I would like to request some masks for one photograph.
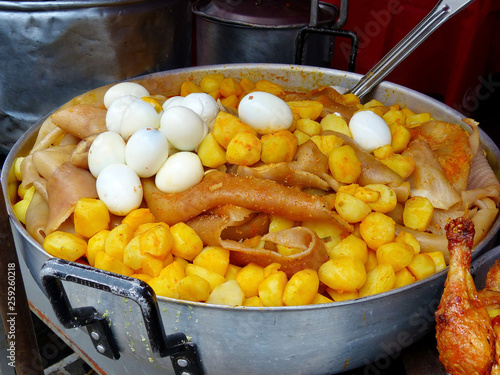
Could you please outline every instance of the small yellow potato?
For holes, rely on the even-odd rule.
[[[322,129],[321,124],[313,120],[306,118],[302,118],[298,120],[297,119],[296,128],[296,129],[302,131],[312,137],[313,136],[318,135],[321,133]]]
[[[304,250],[300,248],[290,247],[278,244],[277,246],[276,244],[277,252],[280,254],[284,256],[288,256],[298,254],[304,251]]]
[[[414,172],[416,164],[414,159],[410,156],[398,154],[394,154],[393,156],[380,160],[383,164],[387,166],[395,172],[398,173],[404,180],[408,177]]]
[[[343,145],[343,139],[335,135],[316,135],[311,137],[311,139],[316,145],[321,152],[327,156],[329,156],[332,150]]]
[[[394,288],[397,288],[405,286],[410,284],[416,281],[415,277],[412,274],[406,267],[398,271],[397,271],[395,275],[396,277]]]
[[[390,290],[394,287],[396,279],[394,268],[388,264],[378,264],[375,268],[367,273],[366,277],[366,281],[364,285],[360,288],[359,293],[359,297],[365,297],[367,296],[385,292]]]
[[[73,219],[74,217],[74,222],[75,232],[85,238],[89,238],[100,231],[109,228],[110,220],[110,214],[105,203],[98,199],[88,198],[80,198],[76,204]]]
[[[372,202],[368,202],[368,204],[372,210],[377,212],[386,213],[394,210],[397,204],[397,196],[393,189],[383,184],[369,184],[364,186],[365,189],[368,189],[379,193],[378,199]]]
[[[431,252],[425,253],[430,256],[434,262],[436,267],[435,269],[435,273],[439,272],[446,268],[447,266],[443,253],[439,251],[434,251],[436,252]]]
[[[409,245],[413,247],[414,251],[414,255],[415,254],[419,253],[421,248],[420,244],[414,236],[410,233],[406,231],[402,231],[395,237],[395,242],[401,242]]]
[[[184,97],[192,93],[202,93],[203,91],[195,82],[191,81],[186,81],[181,84],[180,93],[180,95]]]
[[[250,263],[245,266],[236,274],[235,279],[237,281],[244,293],[246,298],[258,295],[258,287],[260,283],[264,280],[264,268],[254,263]]]
[[[233,164],[247,166],[252,165],[259,161],[261,156],[262,146],[260,139],[256,135],[251,133],[242,132],[235,135],[231,140],[227,146],[226,155],[227,162]]]
[[[223,97],[228,97],[232,95],[238,96],[242,94],[243,90],[239,82],[233,78],[229,77],[227,77],[222,80],[219,87],[220,92]]]
[[[154,291],[156,295],[165,297],[179,299],[179,294],[177,288],[175,284],[174,285],[170,284],[167,280],[159,277],[155,277],[146,282],[151,286]]]
[[[236,95],[231,95],[227,97],[222,97],[220,100],[222,104],[226,107],[233,109],[233,111],[237,111],[237,108],[239,104],[240,100],[238,96]]]
[[[388,125],[391,128],[392,125],[397,124],[405,126],[406,122],[406,117],[402,111],[398,109],[394,108],[392,108],[384,114],[383,117],[384,120]]]
[[[61,231],[55,231],[46,236],[43,243],[43,246],[46,252],[55,257],[71,261],[75,261],[85,255],[87,247],[87,241],[79,235]]]
[[[312,100],[301,100],[299,101],[291,101],[287,102],[293,113],[298,115],[301,119],[305,119],[316,120],[321,114],[323,110],[323,105],[321,102]]]
[[[268,276],[259,284],[258,289],[258,295],[260,299],[264,306],[283,306],[283,302],[282,299],[285,286],[288,281],[286,274],[282,271],[276,271]]]
[[[172,235],[174,240],[174,244],[171,251],[174,256],[178,256],[187,260],[192,261],[203,249],[203,242],[194,230],[186,224],[182,222],[180,222],[170,227],[170,231]]]
[[[240,81],[240,86],[242,87],[244,94],[247,94],[255,90],[256,84],[252,81],[250,79],[244,78]]]
[[[377,265],[378,264],[376,255],[376,251],[370,250],[369,248],[368,253],[368,258],[366,262],[365,261],[365,266],[366,272],[369,272],[374,269]]]
[[[375,157],[380,160],[381,159],[385,159],[390,157],[394,155],[394,150],[392,146],[390,145],[386,145],[377,148],[372,152]]]
[[[224,148],[218,143],[213,134],[214,133],[208,133],[204,138],[198,147],[197,153],[203,165],[210,168],[217,168],[226,163],[226,152]]]
[[[21,165],[25,157],[17,157],[14,161],[14,173],[17,180],[18,181],[22,181],[22,178]]]
[[[329,253],[330,260],[336,257],[352,257],[360,260],[364,265],[368,260],[368,249],[366,244],[363,240],[356,236],[352,234],[350,234],[334,247]]]
[[[148,281],[152,279],[152,277],[148,275],[141,273],[135,273],[130,276],[132,277],[141,280],[147,283]]]
[[[264,278],[266,278],[272,274],[278,271],[281,267],[282,266],[278,263],[272,263],[270,264],[264,268]]]
[[[348,106],[353,106],[360,103],[359,97],[351,93],[347,93],[342,95],[343,100],[345,105]]]
[[[231,264],[229,264],[226,271],[225,275],[224,275],[226,280],[234,280],[236,275],[242,268],[242,267]]]
[[[244,292],[243,292],[238,283],[234,280],[229,280],[217,286],[212,291],[209,297],[206,302],[209,304],[225,305],[236,306],[240,306],[244,304],[245,298]]]
[[[434,212],[434,208],[431,202],[427,198],[419,196],[415,196],[410,198],[405,202],[403,214],[403,222],[406,227],[419,231],[425,231],[431,223],[433,216]]]
[[[371,208],[368,204],[357,198],[352,195],[338,191],[335,197],[335,209],[342,218],[349,223],[356,223],[362,221],[366,216],[372,212]]]
[[[23,199],[14,204],[13,209],[14,214],[19,221],[23,224],[27,223],[26,222],[26,213],[30,203],[30,201],[26,199]]]
[[[310,139],[311,137],[307,134],[302,131],[298,130],[294,130],[293,133],[295,137],[296,137],[298,141],[298,145],[301,145]]]
[[[324,294],[317,293],[312,302],[310,303],[313,304],[319,304],[330,303],[334,302],[333,300],[323,295]]]
[[[287,306],[307,305],[312,303],[318,292],[319,284],[319,279],[318,274],[315,270],[309,269],[304,269],[297,272],[288,280],[283,291],[282,301]]]
[[[235,135],[241,132],[245,132],[253,134],[257,132],[248,125],[239,120],[236,116],[220,110],[215,119],[212,132],[213,135],[217,141],[223,148],[227,149],[228,144]]]
[[[154,223],[156,220],[154,216],[149,208],[140,208],[133,210],[122,219],[122,223],[125,223],[129,225],[134,233],[140,225],[148,223]]]
[[[330,130],[338,132],[346,135],[352,138],[352,134],[346,121],[341,117],[335,114],[328,114],[321,120],[320,124],[323,131]]]
[[[361,200],[366,203],[372,203],[377,201],[380,197],[380,192],[366,187],[362,187],[358,186],[355,191],[353,195],[356,198]]]
[[[361,237],[372,250],[377,250],[379,246],[384,245],[382,244],[393,242],[395,238],[395,228],[396,226],[394,220],[390,217],[382,213],[376,212],[371,212],[362,220],[359,226],[359,229]]]
[[[330,170],[333,176],[337,181],[348,184],[356,182],[361,173],[361,164],[353,148],[347,144],[331,150],[328,161]]]
[[[109,255],[116,259],[123,261],[123,251],[125,247],[128,243],[133,237],[133,233],[131,228],[126,224],[122,223],[110,230],[110,231],[105,240],[105,247],[104,251]]]
[[[406,121],[406,126],[410,128],[420,125],[420,124],[425,122],[430,121],[431,117],[430,113],[418,113],[420,114],[410,115],[412,116],[407,116]]]
[[[163,268],[159,274],[159,278],[167,281],[170,285],[174,286],[175,285],[186,276],[185,266],[181,261],[175,260]]]
[[[408,108],[402,108],[401,111],[405,116],[405,118],[412,116],[416,115],[415,114],[413,111]]]
[[[347,194],[352,195],[354,196],[359,187],[359,185],[354,183],[352,184],[344,185],[339,187],[338,192],[346,193]]]
[[[174,261],[178,263],[182,268],[183,269],[185,269],[186,265],[190,263],[189,262],[183,258],[176,256],[174,257],[173,255],[172,262]]]
[[[218,246],[206,246],[193,260],[193,264],[203,267],[219,274],[223,276],[226,274],[229,264],[229,260],[230,254],[229,250]]]
[[[165,259],[172,249],[174,245],[174,239],[167,225],[157,224],[159,225],[154,226],[140,236],[140,246],[141,252],[150,254],[161,259]]]
[[[270,93],[279,97],[284,97],[286,93],[284,89],[278,84],[271,82],[267,80],[260,80],[256,82],[255,87],[255,91],[261,91]]]
[[[326,243],[331,244],[327,246],[333,247],[349,234],[346,230],[342,228],[333,221],[331,220],[319,220],[315,221],[303,221],[301,225],[314,231],[318,236],[321,239]]]
[[[159,276],[164,267],[164,263],[163,260],[146,253],[143,253],[143,256],[141,264],[141,268],[142,272],[152,277],[156,277]]]
[[[200,266],[193,264],[186,264],[185,271],[186,275],[190,275],[195,274],[203,278],[209,282],[210,286],[210,290],[213,291],[215,287],[225,282],[225,277],[215,272]]]
[[[395,153],[399,154],[406,149],[411,139],[411,134],[407,127],[404,124],[406,120],[403,117],[402,123],[395,123],[389,124],[389,128],[391,132],[391,145]]]
[[[88,241],[87,247],[85,255],[90,266],[94,266],[95,260],[95,256],[98,251],[104,251],[105,244],[105,240],[110,231],[108,230],[102,230],[91,237]]]
[[[210,284],[203,278],[195,274],[191,274],[180,280],[177,286],[177,291],[179,295],[179,299],[190,301],[198,302],[202,302],[207,300],[210,294]]]
[[[319,279],[320,281],[329,287],[338,291],[347,292],[354,292],[363,286],[366,280],[366,270],[363,262],[356,258],[346,256],[342,257],[336,257],[329,260],[321,265],[318,271]]]
[[[393,266],[395,273],[402,269],[409,265],[412,260],[414,255],[414,251],[413,247],[404,243],[400,242],[393,242],[385,244],[378,247],[376,251],[377,259],[378,264],[389,264]]]
[[[430,276],[436,272],[436,265],[432,257],[425,253],[418,253],[420,254],[415,254],[411,262],[408,266],[409,270],[417,280],[420,280]]]
[[[289,162],[293,160],[298,146],[298,139],[294,134],[287,130],[282,130],[277,132],[263,135],[261,138],[262,149],[261,150],[261,159],[265,164],[283,162]]]
[[[27,189],[24,189],[22,184],[20,184],[18,188],[18,195],[24,200],[31,202],[31,200],[33,196],[36,191],[36,189],[34,185]]]
[[[264,307],[264,305],[259,296],[252,296],[254,297],[246,298],[244,301],[243,306],[250,307]]]
[[[295,222],[291,220],[283,218],[276,216],[272,216],[271,219],[269,226],[269,232],[277,232],[281,230],[288,229],[292,228],[295,224]]]
[[[340,292],[328,287],[327,286],[326,291],[330,296],[334,302],[338,302],[356,299],[359,298],[359,292],[355,291],[356,292]]]
[[[209,74],[204,76],[201,80],[199,85],[202,90],[206,93],[209,93],[215,90],[219,90],[221,84],[224,79],[225,78],[223,74],[219,74],[215,73],[213,74]]]
[[[127,276],[133,275],[134,271],[125,265],[119,260],[109,255],[103,251],[98,251],[95,257],[95,267],[99,269]]]
[[[125,247],[123,251],[123,263],[135,271],[139,271],[142,267],[142,263],[145,257],[141,249],[140,240],[141,236],[133,237]],[[90,242],[95,236],[88,241],[90,246]]]

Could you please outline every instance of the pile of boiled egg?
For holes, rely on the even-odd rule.
[[[216,117],[220,109],[214,98],[207,93],[193,93],[186,96],[173,96],[160,105],[142,85],[132,82],[123,82],[113,86],[105,93],[104,104],[107,109],[106,122],[107,131],[98,135],[90,147],[88,156],[89,170],[97,178],[96,186],[99,197],[113,214],[122,216],[139,207],[143,199],[141,178],[155,177],[156,188],[166,193],[182,192],[198,184],[203,179],[204,171],[202,163],[195,151],[205,136],[211,131]],[[293,122],[293,114],[286,102],[274,95],[264,92],[252,92],[241,99],[238,109],[239,118],[262,135],[288,129]],[[391,142],[391,134],[385,122],[377,115],[368,111],[355,113],[351,120],[349,126],[355,141],[368,152]]]

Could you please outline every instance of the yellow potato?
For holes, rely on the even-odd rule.
[[[343,139],[335,135],[315,135],[310,138],[316,145],[321,152],[327,156],[329,156],[332,150],[343,145]]]
[[[107,236],[105,242],[105,247],[104,251],[109,255],[114,258],[121,261],[123,260],[123,251],[128,243],[132,238],[134,234],[128,224],[122,223],[112,229]]]
[[[385,292],[390,290],[394,287],[396,279],[394,268],[388,264],[378,264],[375,268],[367,273],[366,277],[366,281],[364,285],[360,288],[359,293],[359,297],[365,297],[367,296]]]
[[[228,144],[235,135],[241,132],[247,132],[252,134],[256,134],[255,130],[253,130],[250,126],[246,124],[241,121],[235,116],[223,111],[219,111],[215,119],[212,132],[213,135],[217,141],[223,148],[227,149]]]
[[[389,264],[394,267],[395,273],[402,269],[409,265],[412,260],[414,255],[414,251],[413,247],[404,243],[400,242],[393,242],[385,244],[378,247],[376,251],[377,259],[377,264]]]
[[[148,280],[147,283],[151,286],[154,291],[156,295],[165,297],[179,299],[179,294],[177,290],[176,285],[172,285],[166,280],[159,277],[155,277]]]
[[[333,300],[323,295],[324,294],[317,293],[312,302],[310,303],[313,304],[319,304],[330,303],[334,302]]]
[[[180,222],[170,227],[170,232],[172,235],[174,240],[174,244],[171,251],[174,256],[178,256],[183,258],[191,262],[203,249],[203,242],[194,230],[186,224],[182,222]]]
[[[275,232],[286,229],[289,229],[293,227],[295,223],[294,221],[276,216],[272,216],[271,219],[269,226],[269,231],[270,233]]]
[[[206,75],[201,79],[200,83],[200,87],[205,93],[209,93],[214,91],[215,90],[219,90],[221,84],[224,79],[225,78],[223,74],[219,74],[213,73],[215,74],[210,74]]]
[[[258,295],[260,299],[264,306],[283,306],[282,298],[284,289],[288,279],[286,275],[283,271],[276,271],[268,276],[259,284],[258,289]]]
[[[318,135],[321,133],[322,129],[321,124],[316,121],[306,118],[302,118],[296,121],[296,129],[301,131],[307,134],[312,137],[313,136]]]
[[[356,182],[361,173],[361,164],[353,148],[348,145],[344,145],[332,150],[328,159],[330,171],[331,171],[332,175],[337,181],[348,184]]]
[[[286,93],[284,89],[278,84],[271,82],[267,80],[260,80],[256,82],[255,87],[255,91],[262,91],[270,93],[279,97],[283,97]]]
[[[88,239],[98,232],[109,228],[110,220],[110,214],[105,203],[98,199],[88,198],[82,198],[77,201],[75,208],[73,219],[74,222],[75,232]]]
[[[410,128],[420,125],[420,124],[425,122],[430,121],[431,117],[430,113],[418,113],[420,114],[410,115],[412,116],[407,116],[406,121],[406,126]]]
[[[108,230],[102,230],[91,237],[88,241],[87,247],[85,255],[90,266],[94,266],[95,260],[95,256],[98,251],[104,251],[105,244],[105,240],[110,231]]]
[[[254,134],[245,132],[242,132],[235,135],[231,140],[227,146],[226,155],[227,162],[233,164],[247,166],[252,165],[259,161],[261,156],[262,146],[260,139]]]
[[[353,195],[356,198],[366,203],[371,203],[375,202],[380,199],[380,192],[366,187],[362,187],[358,186],[355,191]]]
[[[434,212],[434,208],[431,202],[427,198],[419,196],[414,196],[409,199],[405,202],[403,214],[403,222],[406,227],[419,231],[425,231],[431,223],[433,216]]]
[[[198,147],[197,153],[203,165],[210,168],[217,168],[226,163],[226,152],[224,148],[219,144],[213,134],[214,133],[209,133],[204,138]]]
[[[240,86],[242,87],[244,94],[247,94],[253,91],[254,91],[256,86],[254,82],[249,79],[245,78],[243,78],[240,82]]]
[[[420,245],[416,238],[410,233],[405,231],[402,231],[396,236],[395,241],[397,242],[401,242],[410,245],[414,249],[414,253],[416,254],[420,252]]]
[[[397,196],[393,189],[383,184],[368,184],[363,188],[378,192],[379,194],[378,199],[372,202],[368,202],[368,204],[372,210],[377,212],[386,213],[392,211],[396,207],[397,203]]]
[[[282,301],[287,306],[307,305],[312,303],[318,292],[319,284],[319,279],[318,274],[315,270],[309,269],[304,269],[297,272],[287,282],[283,291]]]
[[[356,223],[362,221],[368,214],[372,212],[371,208],[368,204],[357,198],[352,195],[338,191],[336,195],[335,200],[335,209],[340,216],[346,221],[350,223]]]
[[[228,97],[232,95],[238,96],[242,94],[243,90],[239,82],[233,78],[229,77],[227,77],[222,80],[219,87],[220,92],[223,97]]]
[[[212,291],[209,297],[206,302],[210,304],[225,305],[236,306],[242,306],[245,300],[245,295],[238,283],[234,280],[230,280],[216,286]]]
[[[43,247],[47,253],[55,257],[71,261],[75,261],[85,255],[87,247],[87,241],[79,235],[61,231],[55,231],[46,236],[43,243]]]
[[[26,199],[23,199],[14,204],[13,209],[14,214],[19,221],[23,224],[27,223],[26,222],[26,213],[28,209],[30,202],[30,201]]]
[[[225,275],[224,275],[226,280],[234,280],[236,275],[236,274],[243,268],[232,264],[229,264],[226,271]]]
[[[250,307],[264,307],[264,305],[259,296],[254,296],[253,297],[247,298],[244,301],[243,306]]]
[[[400,122],[389,124],[389,128],[391,132],[391,145],[395,153],[399,154],[406,149],[411,139],[411,135],[409,130],[404,124],[406,120],[403,114],[402,122]]]
[[[243,267],[235,276],[235,280],[237,281],[244,293],[246,298],[258,295],[258,287],[260,283],[264,280],[264,268],[254,263],[250,263]]]
[[[296,136],[287,130],[283,130],[270,134],[266,134],[262,136],[261,141],[262,146],[261,151],[261,159],[265,164],[283,162],[289,162],[293,160],[298,146],[298,140]]]
[[[137,230],[140,225],[150,223],[154,223],[156,220],[149,208],[140,208],[133,210],[122,219],[122,223],[128,224],[133,232]]]
[[[174,245],[174,239],[167,225],[158,225],[154,226],[140,236],[140,248],[142,253],[146,253],[152,255],[161,259],[165,259],[172,249]]]
[[[326,291],[330,296],[334,302],[338,302],[356,299],[359,298],[359,292],[355,291],[356,292],[340,292],[328,287],[327,286]]]
[[[321,102],[312,100],[302,100],[298,101],[288,101],[287,103],[291,109],[293,113],[298,115],[302,119],[307,119],[316,120],[321,114],[323,109],[323,105]]]
[[[206,246],[193,260],[193,264],[200,266],[215,272],[223,276],[226,274],[229,264],[229,259],[230,253],[227,249],[217,246]]]
[[[183,263],[177,260],[175,260],[163,268],[159,274],[159,278],[167,281],[170,285],[175,286],[179,282],[186,276],[185,267]]]
[[[293,135],[297,138],[298,144],[299,145],[301,145],[307,141],[311,138],[309,135],[302,131],[296,129],[293,131]]]
[[[192,93],[200,93],[204,91],[194,82],[190,81],[186,81],[181,84],[180,93],[180,95],[184,97]]]
[[[160,259],[151,255],[147,253],[143,253],[143,257],[141,263],[141,268],[142,272],[152,277],[155,277],[159,276],[161,272],[164,267],[164,264],[163,259]]]
[[[368,253],[368,258],[366,262],[365,261],[365,266],[366,272],[369,272],[374,269],[377,265],[378,264],[376,255],[376,251],[370,250],[369,248]]]
[[[410,284],[416,281],[415,277],[413,276],[409,270],[405,267],[398,271],[397,271],[395,275],[396,277],[394,288],[397,288],[405,286]]]
[[[382,213],[376,212],[371,212],[362,220],[359,226],[359,229],[361,237],[372,250],[377,250],[378,247],[386,243],[394,242],[395,236],[395,223],[392,218]]]
[[[321,120],[320,124],[323,131],[330,130],[338,132],[346,135],[352,138],[352,134],[346,121],[341,117],[335,114],[328,114]]]
[[[319,280],[330,288],[343,292],[354,292],[363,286],[366,280],[366,270],[363,262],[357,258],[346,256],[341,257],[335,257],[322,264],[318,270]]]
[[[366,244],[363,240],[356,236],[352,234],[350,234],[334,247],[329,253],[330,260],[336,257],[341,257],[346,256],[355,258],[360,260],[364,265],[368,260],[368,249]]]
[[[195,274],[191,274],[180,280],[177,286],[177,291],[179,295],[179,299],[197,302],[202,302],[207,300],[210,294],[210,284],[203,278]]]
[[[132,269],[125,265],[119,260],[109,255],[103,251],[98,251],[95,257],[95,266],[96,268],[115,273],[127,276],[131,276],[134,272]]]
[[[389,125],[390,129],[394,124],[398,124],[404,126],[406,122],[406,117],[404,113],[400,110],[395,108],[391,108],[390,110],[386,112],[383,116],[384,121]],[[391,128],[391,132],[392,134],[392,130]]]
[[[431,257],[435,264],[435,271],[436,273],[441,271],[447,267],[445,259],[443,253],[439,251],[434,251],[436,252],[430,252],[426,253]]]
[[[193,264],[186,264],[185,271],[186,275],[190,275],[195,274],[203,278],[209,282],[210,286],[210,290],[213,291],[215,287],[225,282],[226,281],[224,277],[216,272],[210,270],[200,266]]]
[[[145,257],[141,249],[140,240],[140,236],[135,236],[137,237],[133,237],[125,247],[123,251],[123,263],[135,271],[139,271],[142,267],[142,263]],[[95,236],[89,240],[89,246],[90,242]]]
[[[414,159],[410,156],[398,154],[394,154],[394,155],[385,159],[381,159],[380,162],[387,166],[395,172],[399,174],[404,180],[411,175],[414,171],[416,165]]]
[[[413,275],[417,280],[420,280],[430,276],[436,272],[436,265],[433,260],[432,257],[425,253],[414,254],[412,261],[408,266],[408,269]]]

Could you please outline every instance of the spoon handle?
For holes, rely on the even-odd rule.
[[[472,3],[475,0],[440,0],[439,2],[427,16],[395,46],[367,73],[363,76],[357,84],[349,91],[361,98],[367,94],[381,81],[402,61],[412,52],[430,35],[440,26],[451,17]]]

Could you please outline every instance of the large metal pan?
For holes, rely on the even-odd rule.
[[[157,302],[145,291],[143,283],[103,272],[90,270],[80,265],[48,261],[50,257],[29,235],[13,214],[8,193],[13,191],[12,169],[15,158],[29,151],[41,122],[30,129],[16,144],[7,158],[1,178],[17,248],[25,259],[31,272],[37,280],[42,273],[45,288],[41,286],[55,304],[57,316],[69,327],[87,324],[90,319],[74,318],[69,313],[92,311],[91,317],[97,317],[109,323],[110,331],[105,333],[116,346],[108,345],[121,358],[113,362],[116,370],[125,359],[136,359],[142,365],[132,373],[179,373],[187,362],[179,361],[178,352],[162,349],[161,325],[171,341],[176,341],[186,348],[182,333],[190,340],[189,349],[197,348],[193,356],[201,360],[201,369],[207,374],[332,374],[354,369],[368,364],[381,371],[390,359],[432,330],[434,325],[434,312],[440,299],[446,275],[444,271],[408,286],[381,294],[345,302],[308,306],[263,308],[231,307],[185,302],[159,297]],[[145,76],[138,80],[154,92],[159,90],[167,94],[174,94],[181,83],[186,80],[198,81],[206,74],[219,72],[238,79],[246,77],[255,80],[264,78],[278,83],[287,89],[312,88],[322,85],[336,85],[351,88],[360,79],[359,75],[342,71],[311,67],[274,64],[233,64],[180,69]],[[396,103],[409,107],[418,112],[431,112],[436,119],[460,123],[463,115],[433,99],[407,88],[383,81],[369,96],[389,105]],[[499,172],[500,150],[484,132],[480,131],[484,147],[494,171]],[[500,224],[498,219],[485,238],[475,249],[474,258],[493,247]],[[123,374],[133,369],[124,367]],[[172,362],[162,356],[171,356]],[[197,371],[185,371],[193,374]]]

